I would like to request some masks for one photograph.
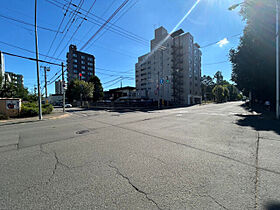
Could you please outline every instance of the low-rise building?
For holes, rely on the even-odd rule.
[[[122,97],[126,97],[128,99],[132,99],[136,98],[136,89],[135,87],[127,86],[126,87],[111,89],[109,91],[105,91],[104,94],[104,100],[109,100],[114,101]]]
[[[51,94],[48,98],[48,102],[53,105],[56,106],[61,106],[63,103],[63,94]]]

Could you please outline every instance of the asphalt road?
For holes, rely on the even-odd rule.
[[[189,107],[145,112],[128,110],[116,111],[99,111],[75,109],[68,109],[70,116],[66,118],[8,125],[0,125],[0,142],[10,142],[9,146],[0,148],[0,209],[187,209],[270,209],[280,207],[280,131],[279,122],[264,119],[260,116],[248,112],[240,106],[242,102],[231,102],[233,103],[201,105]]]

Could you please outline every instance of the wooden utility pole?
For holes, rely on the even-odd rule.
[[[62,65],[62,86],[63,100],[63,112],[65,112],[65,88],[64,73],[64,68],[63,70],[64,65],[62,61],[61,67]]]
[[[39,115],[39,120],[42,120],[42,106],[41,97],[40,80],[40,74],[39,63],[38,46],[37,29],[37,0],[35,0],[35,38],[36,54],[36,58],[37,74],[37,82],[38,90],[37,88],[38,94],[38,99]]]

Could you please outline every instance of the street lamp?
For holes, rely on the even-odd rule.
[[[278,0],[276,0],[276,119],[279,119],[279,22],[278,24],[279,18],[279,9]],[[231,11],[235,9],[239,6],[243,4],[246,4],[246,2],[240,2],[242,3],[235,4],[229,7],[228,9]]]

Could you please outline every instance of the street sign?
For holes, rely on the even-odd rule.
[[[164,82],[164,80],[162,79],[160,79],[160,84],[163,84]]]

